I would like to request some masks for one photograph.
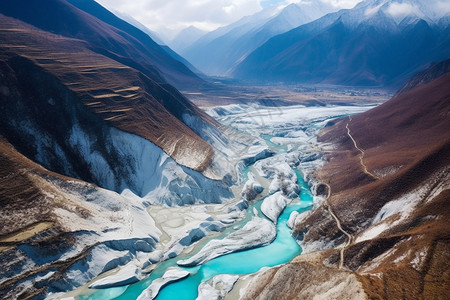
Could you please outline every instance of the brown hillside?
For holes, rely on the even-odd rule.
[[[423,73],[421,78],[433,78],[434,74],[439,77],[417,84],[409,82],[406,86],[417,86],[410,90],[399,94],[385,104],[360,115],[344,118],[322,131],[320,141],[336,144],[338,148],[328,155],[329,162],[318,172],[318,177],[331,187],[331,195],[328,202],[346,232],[353,236],[349,245],[344,248],[343,269],[354,272],[368,299],[447,299],[450,283],[450,239],[448,228],[450,217],[450,130],[450,73],[442,75],[435,72],[436,67],[427,74]],[[326,248],[344,244],[346,237],[338,228],[324,204],[298,225],[296,231],[306,244],[319,240],[327,244]],[[319,263],[320,269],[332,266],[337,267],[340,262],[340,250],[334,249],[334,253],[323,251],[324,259]],[[332,299],[340,299],[341,291]],[[314,285],[324,284],[319,279]]]
[[[126,131],[137,134],[153,142],[164,150],[176,160],[194,169],[203,170],[208,164],[213,154],[211,146],[204,141],[180,120],[184,111],[210,120],[175,89],[168,85],[160,85],[139,71],[110,58],[92,51],[89,44],[83,41],[64,37],[39,30],[20,21],[0,15],[0,60],[7,64],[11,76],[15,78],[22,74],[26,74],[33,64],[56,77],[62,84],[69,88],[84,105],[102,119],[114,126]],[[4,86],[1,96],[13,102],[17,100],[8,93],[8,86]],[[23,95],[29,92],[25,86],[25,90],[18,90]],[[31,64],[18,58],[26,58]],[[189,150],[181,151],[184,147]]]

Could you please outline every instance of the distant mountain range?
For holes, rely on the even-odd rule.
[[[203,36],[207,33],[207,32],[200,29],[194,26],[190,26],[182,30],[172,39],[168,42],[171,48],[172,48],[179,53],[184,53],[185,49],[192,45],[193,44]]]
[[[292,4],[282,9],[275,7],[269,7],[256,14],[243,18],[236,22],[208,33],[204,35],[188,47],[182,48],[178,48],[181,54],[197,68],[205,74],[220,76],[229,75],[232,69],[240,63],[245,57],[272,37],[278,34],[283,33],[291,29],[314,20],[334,10],[334,7],[319,1],[313,1],[311,2],[303,2],[299,4]]]
[[[438,3],[422,0],[405,0],[400,2],[387,0],[367,0],[360,3],[355,7],[329,14],[317,20],[276,36],[269,40],[246,57],[232,72],[232,76],[241,79],[257,81],[266,81],[325,83],[347,85],[397,85],[432,61],[438,61],[450,57],[450,11],[439,8]]]

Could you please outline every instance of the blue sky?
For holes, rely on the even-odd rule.
[[[268,6],[273,5],[281,4],[286,1],[276,0],[267,0],[265,1],[261,1],[261,5],[263,8]]]

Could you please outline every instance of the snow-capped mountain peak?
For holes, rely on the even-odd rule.
[[[437,23],[442,18],[446,16],[450,16],[450,1],[445,1],[407,0],[368,0],[362,2],[355,7],[355,12],[358,11],[358,15],[366,18],[370,18],[380,12],[381,12],[388,17],[393,19],[398,25],[406,18],[422,19],[430,23]],[[362,10],[365,14],[361,14]]]

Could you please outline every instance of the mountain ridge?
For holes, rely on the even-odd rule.
[[[236,65],[255,49],[273,36],[313,20],[334,9],[330,6],[322,3],[307,3],[291,4],[281,9],[278,7],[269,7],[253,15],[242,18],[236,22],[206,34],[180,53],[201,71],[208,75],[228,76]]]
[[[380,1],[374,0],[362,2],[352,9],[341,10],[272,38],[254,51],[233,71],[232,75],[237,78],[252,81],[270,82],[271,81],[321,83],[345,85],[354,85],[397,86],[418,71],[425,68],[428,63],[445,59],[450,55],[448,32],[450,27],[445,21],[447,17],[442,17],[438,20],[425,17],[425,21],[413,16],[395,19],[388,9],[393,5],[393,1]]]

